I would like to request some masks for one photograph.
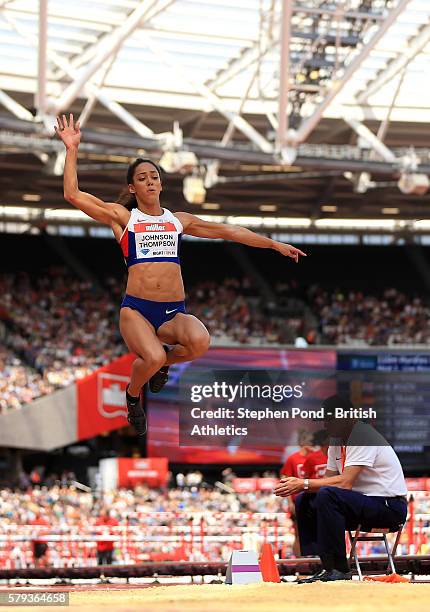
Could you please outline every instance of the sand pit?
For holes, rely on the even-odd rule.
[[[70,593],[70,609],[78,610],[127,612],[144,611],[167,612],[275,612],[288,609],[295,612],[320,612],[326,610],[337,612],[393,612],[393,610],[407,610],[407,612],[428,612],[430,600],[430,584],[383,584],[353,582],[349,583],[298,585],[292,584],[264,584],[241,586],[209,585],[187,585],[154,587],[130,590],[101,590]],[[29,608],[18,608],[24,610]]]

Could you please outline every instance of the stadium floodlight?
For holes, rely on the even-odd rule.
[[[282,227],[303,228],[311,227],[311,218],[280,217],[266,216],[262,217],[258,216],[227,216],[227,223],[234,225],[241,225],[246,227],[265,228],[278,228]]]
[[[372,219],[330,218],[322,218],[315,220],[314,224],[316,228],[331,229],[367,230],[375,230],[394,231],[398,225],[398,221],[393,219]]]
[[[370,174],[366,172],[361,172],[357,177],[354,187],[354,192],[363,194],[367,192],[371,188],[375,188],[375,182],[371,180]]]
[[[424,174],[414,173],[408,173],[406,172],[401,174],[401,176],[398,182],[398,186],[401,192],[405,194],[424,195],[428,190],[430,186],[430,181],[428,176]]]
[[[277,208],[278,208],[276,204],[262,204],[259,206],[259,210],[263,212],[276,212]]]
[[[218,172],[220,163],[217,161],[213,161],[208,163],[206,168],[206,172],[204,181],[204,185],[207,190],[215,186],[219,181],[219,177]]]
[[[346,179],[352,182],[354,191],[356,193],[362,194],[366,193],[370,189],[375,188],[378,184],[372,181],[370,173],[366,172],[355,173],[347,171],[342,174]]]
[[[282,163],[288,166],[292,166],[297,158],[298,151],[297,147],[287,145],[282,147],[280,152],[280,156]],[[293,132],[294,134],[293,130],[289,130],[290,136]]]
[[[22,217],[28,219],[31,217],[32,209],[27,207],[7,206],[0,206],[0,217]]]
[[[168,173],[177,173],[186,174],[193,171],[198,165],[198,160],[195,154],[190,151],[166,151],[162,156],[160,160],[160,166]]]
[[[184,178],[183,185],[183,193],[185,198],[189,203],[194,204],[201,204],[205,202],[206,194],[206,190],[204,186],[204,181],[202,177],[196,175],[192,175]]]
[[[22,199],[23,201],[30,202],[39,202],[42,198],[43,197],[39,194],[23,194]]]
[[[412,222],[412,228],[415,230],[422,231],[426,231],[430,230],[430,220],[426,219],[423,219]]]
[[[44,215],[45,219],[49,219],[64,220],[73,220],[81,222],[91,222],[92,220],[87,214],[80,210],[72,209],[44,209]]]
[[[196,213],[196,216],[205,221],[208,221],[218,223],[225,223],[227,218],[223,215],[204,214]]]

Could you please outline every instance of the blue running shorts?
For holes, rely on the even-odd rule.
[[[174,318],[177,313],[182,313],[186,314],[185,303],[184,301],[165,302],[159,302],[140,298],[125,294],[120,308],[127,307],[137,311],[143,316],[153,325],[156,331],[164,323]]]

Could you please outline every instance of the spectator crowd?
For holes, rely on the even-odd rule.
[[[55,566],[96,564],[96,550],[100,559],[98,539],[105,543],[105,533],[116,538],[110,550],[117,564],[153,560],[207,560],[218,561],[229,556],[234,541],[239,549],[246,537],[260,537],[267,527],[263,521],[272,520],[269,532],[273,534],[274,518],[280,522],[276,527],[278,541],[290,542],[291,521],[284,511],[284,502],[271,492],[258,492],[237,494],[225,492],[201,481],[199,485],[189,484],[196,481],[196,473],[184,474],[184,484],[163,489],[151,489],[141,484],[133,489],[122,489],[105,492],[85,491],[65,482],[23,486],[25,478],[20,478],[21,488],[3,488],[0,492],[0,566],[20,567],[35,564],[41,566],[38,552],[44,553],[49,549],[47,563]]]
[[[410,345],[430,345],[430,303],[422,297],[411,297],[393,288],[385,289],[379,296],[373,295],[367,295],[359,291],[344,292],[340,290],[330,291],[325,290],[320,287],[312,287],[308,293],[308,303],[320,321],[319,328],[321,338],[326,344],[341,345],[381,346]]]
[[[3,412],[9,408],[18,408],[23,404],[30,402],[40,396],[51,393],[54,389],[54,386],[48,383],[39,373],[25,365],[17,355],[5,346],[0,346],[0,412]]]
[[[125,348],[118,330],[118,306],[109,288],[117,281],[107,278],[105,287],[95,287],[88,281],[77,280],[62,268],[51,270],[49,275],[31,277],[25,273],[14,275],[4,275],[0,277],[0,316],[3,323],[3,339],[1,343],[0,358],[1,390],[0,409],[16,407],[54,390],[68,385],[124,353]]]
[[[110,549],[115,563],[132,563],[151,560],[227,560],[233,547],[256,546],[268,537],[279,553],[288,557],[293,554],[294,529],[285,500],[274,495],[272,491],[255,491],[244,493],[229,493],[205,482],[197,472],[183,475],[179,486],[172,485],[164,489],[152,489],[140,484],[133,489],[121,489],[104,492],[79,489],[78,483],[71,484],[69,473],[52,483],[48,477],[47,484],[30,484],[20,477],[20,488],[3,488],[0,492],[0,562],[3,567],[8,563],[13,567],[25,567],[39,561],[35,553],[40,545],[44,545],[43,554],[49,549],[46,563],[59,567],[67,565],[96,565],[97,540],[113,542]],[[419,518],[415,541],[422,554],[430,553],[428,538],[430,527],[430,493],[415,493],[415,516]],[[405,530],[401,542],[401,551],[409,551],[409,537]],[[378,545],[367,551],[380,552]]]
[[[68,385],[124,353],[126,349],[118,330],[119,307],[124,283],[113,277],[102,278],[100,286],[78,279],[62,268],[54,268],[42,275],[32,276],[26,273],[0,275],[0,411],[18,407],[36,398]],[[215,342],[257,346],[274,344],[362,346],[430,345],[430,307],[424,297],[410,296],[395,289],[387,289],[379,295],[369,295],[359,291],[328,290],[316,285],[307,288],[299,287],[294,281],[276,283],[273,288],[276,301],[266,302],[249,279],[226,278],[220,283],[208,280],[191,286],[187,296],[187,309],[206,324]]]

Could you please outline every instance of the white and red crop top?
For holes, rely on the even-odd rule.
[[[153,262],[162,262],[166,261],[180,264],[180,246],[183,229],[181,222],[174,216],[172,212],[164,208],[161,216],[152,216],[144,213],[135,207],[131,212],[130,218],[120,240],[120,245],[123,252],[127,267],[140,263]]]

